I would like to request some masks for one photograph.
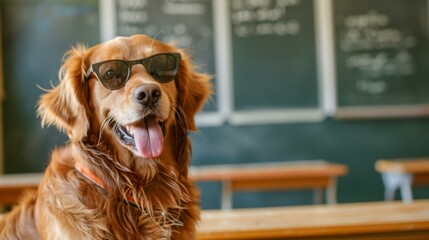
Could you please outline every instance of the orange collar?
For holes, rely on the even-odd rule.
[[[92,172],[87,168],[86,168],[79,162],[75,162],[75,169],[88,180],[104,191],[106,191],[104,183]],[[141,201],[139,201],[132,195],[127,193],[125,201],[129,204],[133,206],[140,208],[138,209],[142,209],[144,208],[139,206],[141,206]]]

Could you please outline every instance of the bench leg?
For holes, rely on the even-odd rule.
[[[322,204],[323,202],[323,189],[319,188],[315,188],[313,191],[313,204]]]
[[[233,202],[232,193],[231,182],[229,181],[222,181],[222,190],[221,209],[224,210],[231,210],[232,208],[232,200]]]
[[[337,179],[336,177],[332,177],[331,179],[331,183],[329,185],[326,189],[326,203],[329,204],[337,204]]]
[[[411,185],[412,187],[412,179],[413,181],[412,175],[408,174],[403,174],[400,188],[401,192],[401,195],[403,202],[407,203],[411,203],[413,201],[412,190]]]
[[[401,190],[401,196],[403,201],[406,202],[411,202],[412,200],[412,192],[411,188],[412,182],[412,175],[408,174],[392,173],[383,173],[382,175],[382,179],[384,184],[385,190],[385,200],[388,201],[394,200],[396,190],[399,189]]]

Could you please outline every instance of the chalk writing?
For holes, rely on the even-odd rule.
[[[207,39],[212,37],[211,27],[202,23],[195,29],[191,28],[196,27],[178,18],[173,22],[164,21],[162,22],[154,20],[157,17],[154,15],[181,16],[204,16],[209,10],[206,6],[207,2],[211,4],[208,0],[165,0],[161,1],[137,0],[118,0],[117,9],[118,7],[118,35],[130,35],[143,33],[153,37],[157,35],[158,39],[167,42],[174,42],[177,47],[186,48],[194,46],[208,47]],[[199,32],[196,34],[192,32],[195,30]],[[152,9],[157,7],[155,13]]]
[[[274,35],[281,36],[288,35],[293,36],[299,34],[301,25],[296,19],[288,18],[287,11],[291,8],[300,6],[301,0],[231,0],[231,21],[233,25],[233,33],[239,37],[260,36]]]
[[[407,35],[400,30],[389,26],[390,20],[387,15],[381,14],[374,10],[372,10],[366,14],[349,16],[344,21],[345,30],[342,34],[341,48],[345,51],[372,50],[376,50],[392,48],[410,48],[415,46],[416,40],[414,36]]]
[[[367,13],[347,16],[342,23],[344,27],[340,33],[340,49],[348,54],[345,60],[345,66],[352,71],[357,72],[357,79],[354,79],[356,88],[359,92],[372,95],[381,94],[389,90],[389,80],[393,78],[410,76],[415,74],[416,70],[414,57],[411,53],[411,49],[415,47],[417,43],[416,37],[402,29],[392,26],[391,20],[389,16],[371,8]]]
[[[169,1],[165,2],[162,6],[162,9],[164,13],[174,15],[174,14],[189,15],[203,15],[206,11],[206,9],[204,5],[200,3],[196,2],[186,1],[181,1],[175,0],[177,1]]]

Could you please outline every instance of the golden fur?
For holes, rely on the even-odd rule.
[[[199,219],[199,194],[188,177],[191,147],[187,135],[189,130],[196,130],[194,116],[210,93],[209,76],[197,73],[191,64],[189,57],[185,52],[142,35],[129,37],[120,37],[87,49],[80,45],[67,53],[65,62],[60,71],[60,83],[41,97],[37,111],[42,121],[42,125],[54,125],[67,134],[70,140],[66,146],[54,150],[42,181],[37,192],[28,193],[23,199],[0,223],[0,239],[60,239],[64,240],[89,239],[196,239],[196,225]],[[84,75],[91,64],[110,59],[134,60],[165,52],[179,52],[182,56],[178,75],[174,81],[167,83],[158,83],[145,71],[143,65],[135,65],[132,69],[132,74],[126,85],[119,90],[111,91],[104,88],[92,73],[87,80]],[[127,124],[141,119],[143,115],[152,110],[165,122],[164,147],[160,157],[148,159],[138,156],[129,148],[120,143],[113,130],[113,124]],[[130,100],[133,89],[142,84],[154,84],[160,87],[162,96],[156,109],[148,110]],[[77,171],[74,166],[77,162],[86,167],[105,184],[105,189],[100,189]],[[129,194],[140,200],[137,207],[127,203],[126,198]]]

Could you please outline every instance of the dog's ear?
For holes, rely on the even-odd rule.
[[[180,116],[178,116],[186,125],[186,130],[196,131],[196,125],[194,119],[195,114],[201,109],[204,103],[211,94],[211,87],[210,80],[211,76],[204,74],[199,73],[195,71],[194,66],[190,62],[189,58],[186,54],[182,53],[182,58],[179,69],[178,75],[176,81],[178,92],[178,103],[181,110],[177,111]]]
[[[84,75],[84,56],[86,49],[82,46],[78,46],[65,54],[65,61],[60,70],[59,75],[59,84],[40,97],[38,104],[37,113],[40,118],[41,118],[42,126],[50,125],[54,125],[62,131],[66,132],[72,142],[79,141],[86,136],[89,128],[89,114],[87,101],[88,89]]]
[[[178,93],[177,98],[177,104],[179,109],[176,110],[176,129],[174,138],[176,142],[173,144],[176,149],[177,162],[180,175],[184,176],[188,176],[189,163],[191,152],[191,145],[187,135],[189,130],[194,132],[196,129],[196,125],[194,119],[196,112],[202,108],[203,104],[210,95],[211,93],[211,85],[209,81],[211,77],[208,75],[196,72],[194,67],[189,60],[189,56],[182,52],[182,58],[176,80],[175,80]]]

